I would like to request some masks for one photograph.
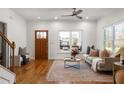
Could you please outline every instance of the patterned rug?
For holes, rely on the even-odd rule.
[[[91,81],[98,82],[112,82],[113,78],[112,80],[112,72],[94,72],[87,63],[83,62],[81,62],[80,67],[80,69],[72,68],[73,67],[69,68],[64,68],[64,62],[62,61],[54,61],[52,66],[49,71],[47,75],[47,80],[50,81],[58,81],[62,82],[64,81],[68,82],[73,81],[89,81],[93,82]]]

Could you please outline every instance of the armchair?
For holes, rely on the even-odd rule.
[[[21,64],[27,64],[25,63],[29,62],[29,53],[27,52],[27,48],[25,47],[23,48],[19,47],[19,66],[21,66]]]

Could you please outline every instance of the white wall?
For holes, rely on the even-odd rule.
[[[104,32],[103,28],[106,26],[108,26],[112,24],[114,24],[121,21],[124,21],[124,12],[120,12],[122,13],[115,13],[105,17],[101,18],[97,23],[97,46],[99,49],[103,49],[104,47]]]
[[[7,25],[7,35],[8,39],[15,42],[16,44],[15,55],[19,54],[18,53],[18,47],[21,46],[23,47],[26,46],[27,40],[26,39],[27,25],[26,21],[21,17],[17,14],[12,11],[11,9],[7,9],[6,7],[6,9],[2,8],[0,8],[0,21],[6,23]]]
[[[61,30],[82,30],[82,33],[83,37],[82,35],[83,47],[83,52],[86,51],[87,45],[96,45],[96,22],[92,21],[91,22],[85,21],[86,22],[76,21],[44,21],[40,22],[29,22],[28,25],[28,30],[27,37],[28,43],[27,41],[28,48],[32,58],[34,58],[35,48],[35,42],[34,38],[35,40],[34,34],[35,30],[48,30],[49,38],[49,59],[60,59],[66,56],[70,56],[69,55],[60,53],[58,47],[59,49],[58,40],[58,32]]]

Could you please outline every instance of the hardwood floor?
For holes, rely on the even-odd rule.
[[[53,63],[52,61],[44,60],[43,61],[39,60],[34,60],[36,61],[32,61],[21,67],[20,68],[18,67],[15,68],[16,78],[16,83],[19,84],[65,84],[63,83],[70,84],[107,84],[106,82],[92,82],[94,81],[88,82],[80,82],[82,81],[78,82],[77,81],[73,82],[66,82],[52,81],[48,81],[46,78],[48,72]],[[108,82],[109,85],[110,84],[113,82]]]

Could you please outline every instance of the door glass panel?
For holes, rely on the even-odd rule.
[[[46,32],[37,32],[37,39],[46,39],[47,35]]]
[[[46,32],[43,32],[43,38],[46,39]]]
[[[38,32],[40,33],[40,38],[43,38],[43,33],[42,32]]]
[[[40,33],[38,31],[37,33],[37,39],[41,38],[40,37]]]

